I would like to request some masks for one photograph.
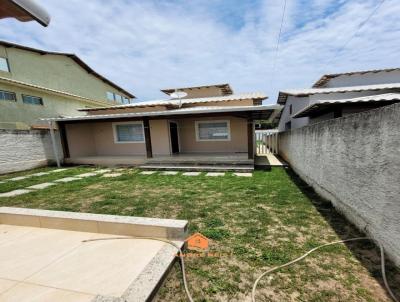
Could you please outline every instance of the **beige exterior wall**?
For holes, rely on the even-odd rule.
[[[222,92],[220,88],[214,87],[208,87],[210,88],[202,87],[204,88],[185,89],[180,89],[180,91],[183,91],[187,93],[188,95],[184,98],[196,98],[205,97],[222,96]]]
[[[211,118],[186,118],[172,121],[178,122],[180,150],[183,153],[212,153],[219,152],[224,153],[247,152],[247,120],[234,117],[213,117]],[[121,156],[138,155],[145,156],[146,152],[145,143],[132,143],[120,144],[114,142],[113,123],[109,122],[83,123],[66,125],[67,139],[71,157],[96,156]],[[229,120],[230,124],[230,141],[196,141],[195,122],[207,120]],[[150,120],[151,138],[153,153],[154,156],[171,154],[170,149],[169,120],[165,119],[161,120]]]
[[[242,152],[247,152],[247,123],[246,119],[222,116],[223,117],[201,118],[191,118],[181,119],[178,121],[180,144],[181,152],[185,153],[208,152],[225,152],[229,153]],[[195,121],[204,121],[207,120],[230,120],[230,141],[196,141],[196,136]]]

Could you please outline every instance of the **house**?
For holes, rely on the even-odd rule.
[[[281,105],[262,105],[262,101],[268,97],[261,93],[252,93],[234,94],[231,88],[228,84],[215,85],[165,89],[161,90],[168,95],[177,90],[186,92],[187,96],[181,99],[169,99],[93,108],[83,108],[84,115],[69,117],[47,119],[47,121],[56,122],[60,131],[64,153],[66,163],[79,164],[142,165],[153,164],[170,166],[196,164],[212,165],[220,163],[241,164],[253,167],[254,163],[254,120],[273,120],[279,113]]]
[[[279,130],[284,131],[301,127],[322,121],[372,109],[391,104],[400,101],[400,68],[362,71],[323,75],[310,89],[296,89],[280,91],[277,103],[284,106],[279,123]]]
[[[45,117],[70,116],[81,114],[78,109],[84,107],[92,107],[107,106],[111,104],[130,103],[135,96],[94,71],[76,55],[72,54],[45,51],[0,40],[0,129],[27,129],[34,128],[41,123],[39,119]]]

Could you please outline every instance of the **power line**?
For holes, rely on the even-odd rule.
[[[272,68],[271,71],[270,82],[275,71],[277,58],[278,58],[279,49],[281,38],[284,21],[286,9],[287,0],[284,0],[284,2],[282,14],[281,20],[278,37],[274,55]]]
[[[335,53],[331,60],[328,61],[329,64],[333,59],[335,59],[338,54],[344,50],[347,46],[353,39],[357,34],[365,25],[365,24],[369,22],[369,21],[376,13],[382,5],[386,0],[381,0],[381,1],[373,10],[367,17],[367,18],[358,24],[356,29],[350,37]]]

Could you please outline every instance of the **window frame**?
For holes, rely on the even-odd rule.
[[[44,102],[42,97],[30,95],[22,94],[22,100],[23,104],[38,106],[44,106]],[[26,102],[25,102],[24,98],[26,97],[37,98],[41,100],[41,104],[37,104]]]
[[[4,70],[0,69],[0,72],[5,72],[10,73],[11,71],[9,61],[7,57],[0,57],[0,59],[4,59],[6,63],[7,69],[8,70]]]
[[[231,133],[230,120],[197,120],[199,121],[195,121],[195,130],[196,142],[214,142],[231,141]],[[227,138],[211,139],[201,139],[199,133],[199,125],[202,124],[208,124],[210,123],[226,123],[227,125],[227,134],[228,134]]]
[[[14,96],[14,100],[9,100],[0,98],[0,101],[6,101],[13,102],[17,102],[17,96],[15,92],[3,90],[0,90],[0,92],[4,93],[8,93],[13,95]]]
[[[145,139],[144,126],[143,121],[129,121],[127,122],[118,122],[112,123],[113,133],[114,139],[114,143],[117,144],[122,144],[141,143],[145,143]],[[118,138],[118,133],[117,126],[120,125],[130,125],[133,124],[137,124],[141,125],[142,129],[142,132],[143,140],[139,141],[119,141]]]

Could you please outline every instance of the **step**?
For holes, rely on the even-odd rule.
[[[160,166],[164,165],[175,166],[252,166],[254,162],[252,161],[160,161],[153,160],[145,162],[145,165],[160,165]]]
[[[191,166],[191,165],[180,166],[164,165],[142,165],[144,166],[139,166],[140,169],[145,170],[153,170],[162,171],[166,170],[173,171],[187,171],[206,172],[210,171],[215,172],[253,172],[255,167],[251,166],[227,166],[229,165],[221,166],[207,166],[203,165],[199,166],[195,165]]]

